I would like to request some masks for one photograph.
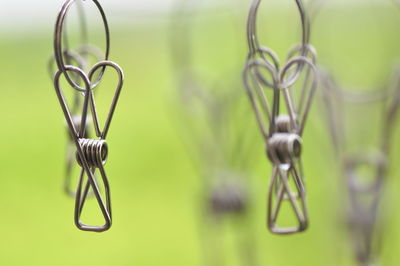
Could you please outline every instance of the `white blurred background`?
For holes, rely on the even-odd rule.
[[[64,1],[62,0],[38,0],[40,1],[26,0],[12,1],[0,0],[0,31],[5,32],[14,32],[19,30],[34,29],[42,29],[47,26],[51,27],[56,15],[57,11]],[[118,0],[101,0],[100,2],[106,11],[108,17],[115,23],[147,23],[156,22],[161,16],[154,16],[165,14],[170,10],[171,5],[176,0],[148,0],[144,1]],[[353,4],[369,2],[383,2],[383,0],[320,0],[329,2],[329,6],[336,5],[345,5],[348,7]],[[287,5],[291,0],[269,0],[267,4],[276,4]],[[201,1],[210,4],[214,3],[217,4],[225,1],[208,1]],[[250,5],[253,0],[243,0],[243,3]]]
[[[4,32],[15,33],[16,30],[39,29],[37,30],[54,26],[51,24],[55,21],[55,17],[63,2],[63,0],[42,0],[38,1],[26,0],[12,1],[0,0],[0,31]],[[118,0],[101,0],[100,2],[110,20],[114,23],[138,23],[157,19],[157,16],[153,16],[149,17],[149,14],[158,14],[167,13],[173,0],[152,0],[140,1]]]

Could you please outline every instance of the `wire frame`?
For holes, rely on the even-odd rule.
[[[353,244],[355,257],[360,265],[371,265],[377,258],[383,230],[377,229],[383,215],[380,208],[388,174],[390,157],[389,157],[393,139],[393,133],[400,104],[400,72],[396,71],[391,82],[383,90],[368,92],[354,92],[341,88],[326,72],[320,71],[324,105],[326,109],[326,119],[341,172],[347,192],[348,202],[346,210],[348,228]],[[372,108],[374,104],[383,106],[380,118],[382,124],[378,131],[379,142],[373,149],[368,145],[360,146],[356,152],[348,149],[348,144],[358,137],[350,135],[343,120],[350,115],[344,112],[345,106],[349,104],[354,107]],[[353,120],[351,124],[356,125],[358,120]]]
[[[86,72],[90,71],[90,62],[92,58],[97,62],[103,60],[104,53],[99,48],[88,43],[88,36],[87,20],[82,2],[78,0],[77,4],[79,24],[80,34],[80,45],[74,49],[70,47],[69,40],[68,30],[63,30],[63,39],[62,41],[64,45],[61,49],[63,49],[62,55],[67,65],[71,65],[76,66]],[[74,176],[78,167],[75,166],[76,149],[67,125],[67,135],[66,156],[63,189],[68,196],[75,198],[76,196],[76,189],[73,182]],[[71,113],[75,127],[79,129],[81,127],[80,122],[81,112],[80,107],[82,104],[82,98],[80,94],[75,93],[71,107]],[[56,72],[57,63],[54,54],[49,58],[48,67],[49,76],[53,79]],[[92,122],[89,118],[84,126],[86,129],[86,137],[90,137],[91,133],[89,129]],[[81,86],[81,80],[79,76],[75,76],[73,79],[74,84]],[[93,191],[89,192],[89,196],[93,196]]]
[[[63,58],[70,53],[62,47],[63,28],[68,11],[75,0],[66,0],[59,13],[55,27],[54,46],[54,58],[57,63],[58,69],[54,77],[54,87],[70,133],[71,141],[75,146],[77,155],[75,164],[80,166],[81,170],[77,188],[75,194],[75,211],[74,218],[76,226],[81,230],[86,231],[102,232],[108,230],[112,224],[112,218],[110,188],[108,178],[104,167],[108,157],[108,152],[109,148],[106,140],[123,85],[124,77],[121,67],[112,61],[102,60],[95,64],[92,68],[84,69],[86,65],[86,61],[77,57],[78,66],[68,65],[69,57]],[[98,111],[95,101],[94,91],[101,81],[107,67],[115,70],[118,78],[118,83],[113,91],[115,91],[104,125],[99,122]],[[104,220],[104,225],[92,225],[86,224],[80,219],[90,190],[92,190]],[[72,108],[65,96],[66,92],[61,85],[61,77],[67,80],[68,84],[81,99],[73,101]],[[108,26],[104,11],[98,1],[92,0],[101,14],[106,32],[106,38],[107,46],[105,56],[107,60],[109,52],[109,33]],[[88,138],[87,131],[90,116],[96,138]],[[100,191],[98,182],[94,176],[98,170],[101,181],[104,188],[104,197]],[[90,54],[92,50],[86,46],[82,46],[79,54],[85,55]],[[72,115],[76,111],[79,115]],[[94,77],[100,72],[96,79]],[[76,83],[75,79],[80,81]]]
[[[241,220],[234,229],[235,235],[244,234],[245,237],[238,239],[235,244],[241,265],[257,265],[253,231],[248,220],[249,198],[246,171],[252,161],[249,154],[254,146],[252,135],[248,130],[247,107],[243,101],[243,92],[238,82],[236,72],[241,66],[234,67],[233,72],[218,71],[217,78],[203,77],[199,73],[195,56],[194,34],[195,20],[206,1],[199,2],[193,1],[177,1],[174,8],[171,31],[171,40],[172,60],[176,82],[176,114],[178,114],[178,127],[192,160],[196,164],[203,187],[201,222],[201,237],[203,244],[204,258],[208,265],[223,265],[224,258],[226,253],[222,242],[221,225],[225,219],[230,221]],[[228,11],[228,17],[233,23],[238,19]]]
[[[272,233],[281,234],[291,234],[301,232],[308,228],[308,214],[306,200],[306,192],[301,160],[302,136],[317,86],[317,79],[315,63],[316,53],[313,47],[309,44],[310,34],[310,24],[301,0],[293,1],[297,6],[300,17],[302,32],[301,42],[289,51],[287,63],[281,65],[277,56],[271,48],[260,45],[256,29],[257,15],[261,0],[254,0],[250,9],[247,26],[247,32],[249,52],[243,75],[243,81],[267,149],[267,155],[273,166],[272,176],[269,187],[267,210],[267,226]],[[288,202],[297,222],[293,227],[279,226],[278,221],[282,208],[281,207],[284,202]],[[281,100],[287,113],[282,115]]]
[[[381,209],[382,200],[387,180],[389,176],[390,154],[393,143],[393,134],[397,121],[398,111],[400,103],[400,71],[395,69],[390,81],[377,89],[370,91],[353,91],[339,84],[328,70],[319,67],[318,72],[321,81],[322,101],[326,115],[324,119],[327,123],[336,157],[347,196],[345,212],[348,231],[353,245],[354,257],[359,265],[374,265],[378,260],[384,227],[380,226],[383,222],[384,214]],[[374,146],[368,145],[359,140],[361,136],[350,131],[349,125],[353,126],[352,129],[359,128],[364,134],[374,129],[378,142]],[[312,18],[314,22],[324,4],[329,3],[325,0],[310,0],[308,7],[312,11]],[[373,116],[369,113],[374,106],[381,108],[379,114],[375,114],[382,124],[378,127],[371,128]],[[358,116],[352,116],[350,122],[346,125],[346,121],[355,110],[365,110]],[[368,128],[362,126],[359,120],[368,117]],[[352,106],[351,112],[347,109]],[[395,5],[399,2],[394,0]]]

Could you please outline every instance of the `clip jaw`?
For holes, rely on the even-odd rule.
[[[316,53],[313,47],[309,45],[310,25],[301,0],[295,1],[300,13],[303,32],[303,39],[301,44],[297,45],[289,51],[287,62],[281,67],[277,56],[270,48],[260,46],[256,32],[256,16],[261,0],[254,0],[248,17],[248,32],[249,54],[243,75],[245,88],[267,147],[267,156],[273,165],[272,177],[269,186],[267,218],[267,224],[270,231],[277,234],[291,234],[301,232],[308,228],[308,212],[305,197],[306,195],[301,161],[302,143],[302,135],[317,85],[317,76],[315,64]],[[284,200],[290,203],[298,225],[291,227],[281,227],[276,224],[281,211]],[[279,113],[282,95],[287,113],[285,116]],[[299,96],[295,102],[294,91],[295,87],[299,87]],[[267,97],[268,90],[273,96]]]
[[[104,168],[108,155],[108,147],[106,141],[102,139],[98,140],[92,139],[84,139],[82,138],[78,140],[80,147],[78,150],[76,158],[78,163],[82,168],[78,185],[77,192],[75,210],[75,223],[78,228],[85,231],[91,231],[100,232],[108,230],[111,226],[112,222],[111,204],[110,195],[110,187]],[[101,211],[105,220],[105,224],[102,226],[90,226],[82,223],[80,219],[85,202],[90,188],[92,187],[95,195],[100,193],[94,175],[95,169],[99,169],[104,186],[106,197],[106,204],[104,204],[103,200],[98,200]],[[83,183],[85,172],[90,173],[83,192],[82,191]],[[84,169],[89,166],[90,170],[88,172]]]

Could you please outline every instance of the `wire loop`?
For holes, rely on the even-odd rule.
[[[58,68],[62,71],[70,85],[79,91],[84,92],[85,88],[80,87],[79,84],[75,83],[71,78],[66,71],[66,66],[63,54],[64,50],[62,46],[63,33],[63,29],[67,13],[72,4],[76,1],[81,1],[79,0],[67,0],[63,5],[61,9],[57,18],[55,30],[54,35],[54,54],[57,64]],[[98,9],[101,15],[104,26],[106,38],[106,47],[105,51],[104,60],[107,61],[109,57],[110,45],[110,34],[107,19],[103,9],[100,4],[97,0],[92,0]],[[100,82],[105,70],[105,67],[99,76],[97,81],[93,85],[93,87],[96,87],[98,82]]]

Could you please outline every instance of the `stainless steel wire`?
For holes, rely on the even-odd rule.
[[[77,158],[76,162],[81,168],[78,184],[75,195],[75,213],[74,218],[76,226],[81,230],[86,231],[102,232],[107,230],[111,227],[112,221],[110,190],[108,179],[104,168],[108,155],[108,147],[106,140],[109,129],[119,98],[123,86],[124,76],[121,67],[108,59],[110,40],[108,26],[105,14],[101,6],[97,0],[92,0],[99,10],[106,30],[106,40],[107,46],[105,56],[105,60],[101,60],[91,68],[85,69],[88,61],[76,57],[80,64],[76,65],[66,64],[68,52],[62,46],[63,29],[68,11],[73,3],[80,0],[68,0],[64,2],[57,18],[54,37],[54,57],[58,66],[58,70],[54,77],[54,82],[55,90],[67,123],[72,140],[76,148]],[[101,81],[106,68],[111,68],[116,71],[118,78],[118,82],[106,120],[103,126],[100,125],[97,108],[95,101],[94,91]],[[90,190],[92,190],[104,218],[105,222],[103,225],[88,225],[81,221],[81,215]],[[68,84],[81,99],[75,101],[77,107],[76,109],[80,111],[78,116],[73,114],[74,108],[69,108],[67,99],[65,97],[65,91],[61,86],[60,78],[63,77],[67,80]],[[91,54],[97,59],[98,52],[86,45],[78,49],[81,58]],[[87,132],[88,128],[87,123],[90,119],[89,112],[91,115],[93,130],[98,138],[94,139],[88,138]],[[98,169],[104,189],[105,199],[101,194],[98,182],[95,177],[95,174]],[[96,74],[100,72],[96,79]]]
[[[302,135],[317,85],[317,79],[315,63],[316,55],[315,49],[309,44],[310,34],[310,23],[301,0],[294,1],[299,11],[302,31],[301,43],[288,52],[288,60],[282,67],[277,56],[272,49],[260,45],[256,29],[258,9],[262,0],[254,0],[250,9],[247,26],[247,32],[249,51],[245,68],[243,74],[243,79],[246,91],[249,98],[267,148],[267,155],[273,165],[273,170],[269,188],[268,197],[267,224],[270,231],[277,234],[289,234],[301,232],[308,228],[308,214],[306,200],[306,193],[301,162]],[[294,227],[280,227],[277,222],[283,201],[288,201],[295,215],[297,223]],[[300,82],[300,97],[296,100],[293,95],[294,87],[298,86]],[[288,114],[280,114],[281,96]],[[290,184],[291,180],[294,184],[294,192]],[[268,90],[272,96],[267,96]]]
[[[381,209],[382,200],[389,174],[390,154],[393,144],[393,134],[397,121],[400,104],[400,70],[394,69],[392,80],[378,89],[372,90],[356,91],[345,88],[325,69],[319,67],[323,105],[326,111],[326,118],[336,156],[347,193],[346,215],[348,231],[353,245],[355,259],[360,266],[378,265],[380,245],[383,231],[380,227],[384,215]],[[383,106],[379,118],[382,124],[378,131],[379,144],[372,148],[367,146],[357,147],[357,151],[349,151],[348,146],[355,139],[350,137],[344,120],[351,114],[345,112],[347,105],[357,108],[372,108],[373,104]],[[352,121],[353,126],[359,121]],[[324,2],[319,0],[313,2]],[[373,124],[369,120],[369,125]]]
[[[81,1],[86,1],[84,0],[68,0],[70,1],[65,1],[58,15],[54,35],[54,56],[56,60],[58,68],[62,70],[67,80],[71,86],[80,91],[84,92],[85,88],[80,87],[79,85],[74,82],[67,72],[65,68],[65,60],[63,54],[64,49],[63,48],[63,29],[66,16],[71,6],[74,2]],[[106,16],[102,7],[97,0],[91,0],[97,7],[102,19],[104,25],[106,44],[105,52],[103,61],[107,61],[109,57],[110,47],[110,35],[108,23]],[[94,85],[97,85],[100,81],[104,73],[106,68],[102,67],[100,75],[99,73],[98,78]],[[85,36],[85,33],[82,34]]]
[[[389,157],[393,139],[392,136],[400,104],[400,72],[396,72],[392,82],[382,91],[360,93],[360,100],[354,99],[354,94],[339,87],[327,73],[321,73],[323,97],[327,112],[329,126],[337,158],[341,168],[341,172],[345,180],[348,198],[347,219],[349,232],[351,236],[354,248],[355,257],[359,265],[365,266],[375,262],[378,256],[375,244],[380,242],[381,232],[377,227],[381,219],[380,206],[385,187],[385,183],[388,177]],[[345,116],[341,111],[348,102],[352,105],[364,106],[376,103],[383,103],[385,107],[382,113],[381,120],[383,124],[379,134],[381,142],[372,152],[369,148],[362,148],[356,153],[346,151],[346,144],[348,140],[344,123]],[[365,167],[369,172],[362,172]]]
[[[243,92],[234,78],[237,70],[240,66],[235,67],[234,71],[227,73],[219,71],[216,82],[214,78],[202,77],[197,69],[196,52],[193,38],[196,18],[206,1],[176,1],[173,13],[171,36],[172,61],[175,71],[176,87],[177,94],[180,132],[186,133],[182,136],[202,179],[203,186],[202,209],[199,222],[205,265],[225,265],[224,259],[226,255],[225,246],[222,242],[224,228],[221,221],[228,221],[235,224],[234,231],[235,236],[239,238],[235,243],[240,263],[247,266],[257,265],[256,256],[256,246],[252,229],[249,219],[249,197],[246,179],[246,170],[250,162],[248,153],[252,146],[252,139],[247,130],[246,124],[248,120],[243,115],[243,109],[247,107],[241,104]],[[233,24],[238,19],[227,10],[227,16]]]
[[[85,12],[81,1],[77,2],[79,24],[81,33],[80,34],[80,44],[75,50],[70,47],[67,30],[64,30],[63,35],[64,36],[63,41],[64,45],[63,50],[63,55],[67,64],[76,66],[85,71],[88,71],[90,66],[90,59],[92,58],[97,62],[102,60],[103,52],[98,48],[92,45],[88,44],[87,27]],[[67,124],[66,127],[68,136],[66,148],[66,158],[63,188],[66,194],[73,198],[77,196],[72,182],[75,168],[76,168],[74,162],[76,152],[75,145],[71,136]],[[76,127],[80,129],[80,118],[81,114],[79,108],[81,105],[81,98],[79,94],[75,94],[74,97],[71,109],[71,113]],[[48,71],[51,78],[53,80],[56,64],[56,60],[54,54],[50,58],[48,65]],[[91,135],[89,128],[92,120],[88,119],[85,126],[86,137]],[[80,85],[81,78],[75,78],[74,83]],[[91,191],[88,196],[94,196]]]

